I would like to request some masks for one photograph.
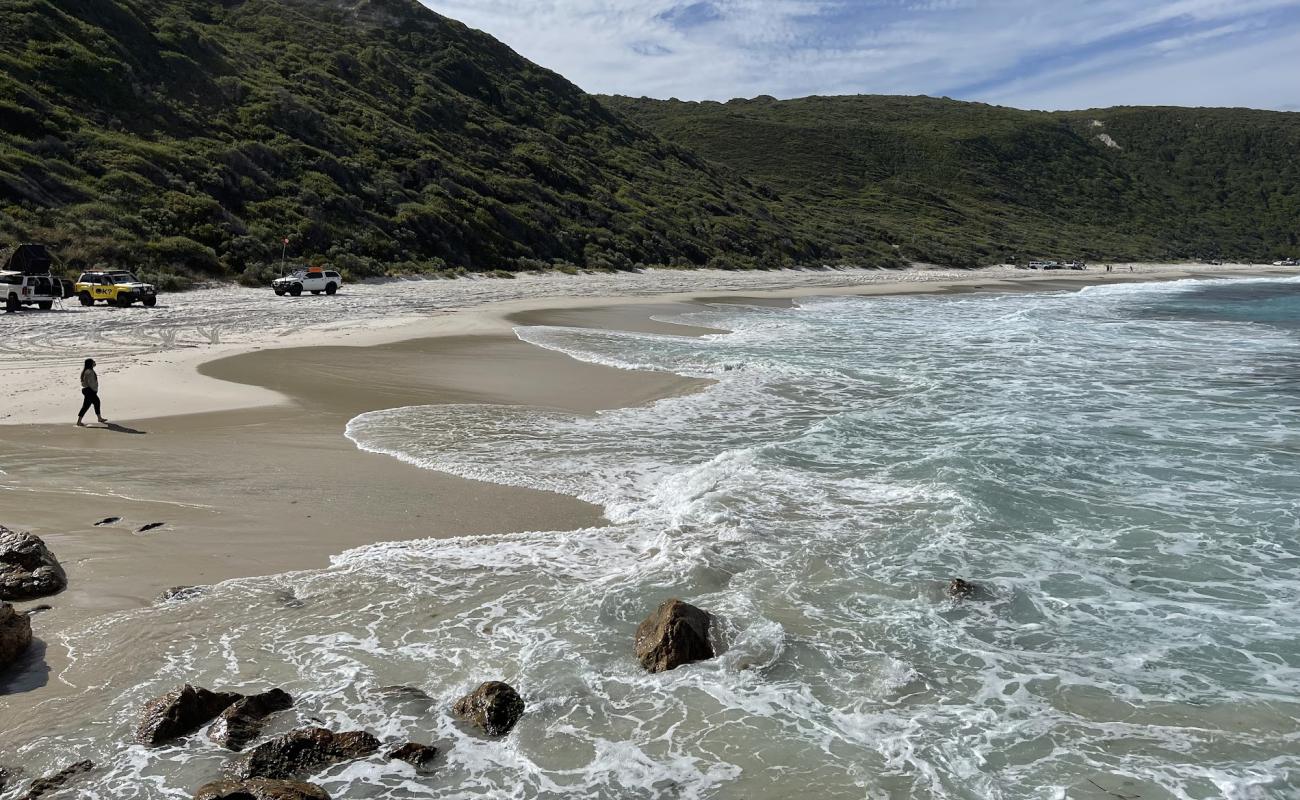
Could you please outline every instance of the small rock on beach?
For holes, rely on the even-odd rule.
[[[51,775],[33,780],[26,794],[20,796],[17,800],[35,800],[47,794],[55,792],[63,787],[76,777],[94,769],[94,762],[85,760],[70,765]]]
[[[504,682],[493,681],[482,684],[473,691],[456,701],[452,709],[454,715],[464,721],[478,728],[490,736],[505,736],[517,723],[525,709],[524,701],[514,688]]]
[[[402,760],[412,765],[420,772],[432,772],[432,766],[439,754],[437,747],[411,742],[389,751],[385,755],[390,760]]]
[[[28,600],[55,594],[67,587],[66,575],[62,567],[40,538],[29,533],[13,531],[0,525],[0,600]]]
[[[239,751],[259,735],[268,717],[273,713],[291,708],[294,701],[289,694],[277,688],[255,695],[244,697],[223,710],[207,731],[207,737],[217,744],[230,750]]]
[[[31,644],[32,636],[31,623],[28,615],[18,612],[8,603],[0,603],[0,670],[3,670],[21,658]]]
[[[317,726],[295,730],[268,740],[249,751],[248,755],[228,767],[228,774],[240,780],[256,778],[289,779],[341,762],[366,757],[378,751],[380,744],[375,737],[364,731],[337,733]]]
[[[227,692],[215,692],[187,684],[150,701],[143,707],[135,733],[135,741],[150,746],[158,746],[195,731],[234,703],[243,698],[242,694]]]
[[[713,658],[715,651],[709,639],[710,616],[706,611],[677,599],[670,599],[663,603],[638,626],[635,638],[635,653],[642,666],[651,673],[671,670],[683,665]]]

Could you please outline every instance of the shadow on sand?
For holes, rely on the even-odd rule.
[[[135,429],[115,423],[110,422],[97,425],[91,425],[86,427],[97,428],[119,433],[137,435],[144,435],[148,432]]]
[[[47,647],[44,641],[33,638],[29,647],[22,657],[0,676],[0,696],[26,692],[41,688],[47,685],[51,671],[45,659]]]

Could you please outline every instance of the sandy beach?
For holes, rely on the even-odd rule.
[[[54,607],[32,619],[39,640],[24,668],[4,676],[0,729],[35,735],[33,710],[74,689],[59,678],[68,656],[59,636],[99,614],[148,607],[163,589],[322,567],[343,550],[374,542],[539,530],[570,530],[600,523],[600,510],[570,497],[467,480],[411,467],[388,457],[361,452],[341,434],[349,419],[366,411],[412,405],[491,403],[534,406],[586,414],[690,391],[701,382],[669,374],[617,371],[523,344],[511,332],[518,325],[560,325],[701,336],[712,332],[655,321],[704,302],[786,303],[806,295],[1068,289],[1103,282],[1296,273],[1261,266],[1139,265],[1133,271],[1037,274],[1005,268],[982,271],[715,273],[525,277],[514,281],[406,282],[350,287],[336,298],[277,298],[261,290],[217,289],[167,297],[156,311],[93,309],[11,315],[4,320],[0,424],[0,524],[41,535],[69,571],[69,590],[45,601]],[[78,364],[88,354],[98,359],[109,427],[73,428]],[[139,658],[146,661],[173,631],[165,627],[142,636]],[[138,528],[158,521],[165,525],[142,534]]]

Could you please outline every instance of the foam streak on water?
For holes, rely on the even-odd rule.
[[[121,714],[84,732],[81,747],[113,766],[103,797],[131,797],[140,775],[154,776],[157,797],[181,795],[221,764],[220,753],[200,745],[164,754],[116,749],[137,701],[182,677],[202,683],[277,682],[304,698],[301,711],[340,725],[363,725],[392,740],[437,741],[451,750],[434,779],[377,760],[334,769],[319,778],[337,797],[846,798],[1274,798],[1300,795],[1300,541],[1300,371],[1300,281],[1185,282],[1034,295],[814,299],[792,310],[718,307],[679,320],[732,332],[698,339],[560,328],[521,328],[521,339],[597,363],[710,377],[718,382],[699,393],[589,417],[492,405],[403,408],[361,415],[346,432],[359,447],[458,475],[569,493],[601,504],[614,524],[603,529],[374,546],[343,554],[329,570],[231,584],[182,608],[125,615],[105,624],[66,677],[88,680],[142,619],[176,628],[164,671],[121,695]],[[667,596],[681,596],[718,614],[722,658],[664,675],[644,676],[629,654],[636,622]],[[462,732],[445,716],[445,702],[486,676],[510,680],[528,697],[530,714],[506,743],[484,743]],[[373,695],[375,686],[412,681],[438,699],[433,710],[400,708]],[[985,582],[992,599],[954,605],[941,591],[953,574]]]

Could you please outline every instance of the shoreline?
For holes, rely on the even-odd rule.
[[[128,419],[123,434],[36,423],[0,425],[0,497],[21,499],[0,521],[43,537],[69,572],[69,590],[48,599],[17,604],[23,610],[48,601],[55,609],[33,619],[37,637],[46,644],[25,667],[4,677],[0,729],[11,729],[36,707],[69,691],[57,676],[67,660],[58,635],[102,614],[148,607],[158,591],[172,585],[203,584],[324,567],[339,552],[379,542],[511,533],[526,530],[571,530],[603,524],[601,510],[571,497],[474,481],[418,468],[361,450],[340,434],[347,420],[359,413],[405,405],[456,403],[535,405],[581,413],[638,405],[694,389],[703,382],[664,373],[636,372],[589,364],[523,342],[512,335],[515,325],[566,325],[689,335],[716,333],[654,321],[651,317],[718,302],[787,304],[805,296],[1061,290],[1090,285],[1199,277],[1175,270],[1107,280],[1099,275],[1036,275],[1017,281],[979,277],[964,281],[880,282],[855,286],[685,292],[666,295],[526,298],[373,330],[347,329],[303,347],[280,343],[220,346],[136,367],[156,381],[186,372],[194,392],[209,384],[224,386],[214,401],[244,403],[232,409]],[[153,633],[138,657],[149,658],[176,630]],[[143,535],[134,528],[156,520],[168,525]],[[118,526],[94,527],[95,519],[123,516]],[[1293,276],[1297,270],[1274,270],[1263,274]]]
[[[1135,272],[1044,273],[1002,268],[981,271],[919,270],[895,272],[848,270],[836,273],[785,271],[774,276],[770,273],[657,272],[649,284],[628,285],[622,294],[616,281],[602,284],[616,294],[550,293],[553,288],[568,288],[554,275],[532,280],[545,288],[531,297],[526,279],[496,280],[496,289],[515,296],[461,306],[397,308],[395,314],[337,319],[341,315],[326,312],[328,321],[278,330],[263,323],[239,335],[240,341],[226,341],[216,323],[201,324],[222,311],[205,307],[187,320],[184,309],[187,295],[176,295],[180,320],[131,319],[123,333],[141,340],[126,353],[95,353],[105,340],[115,344],[118,331],[93,327],[98,318],[74,327],[76,354],[0,362],[12,377],[1,396],[0,427],[70,422],[80,401],[76,380],[81,358],[92,353],[100,365],[108,418],[129,421],[290,405],[290,398],[269,388],[212,380],[200,368],[215,361],[254,352],[310,346],[371,347],[421,339],[490,334],[511,335],[510,315],[547,310],[652,304],[787,299],[817,295],[861,295],[924,294],[981,291],[1052,291],[1104,284],[1206,278],[1283,277],[1300,274],[1299,268],[1253,265],[1134,265]],[[179,339],[192,321],[195,331],[216,341],[207,344]],[[728,282],[752,283],[754,288],[709,286],[725,277]],[[670,284],[684,279],[699,285],[679,292]],[[65,408],[49,401],[51,393],[68,398]],[[287,305],[267,306],[268,315]],[[382,289],[409,285],[385,283]],[[372,295],[382,290],[377,286],[369,286]]]

